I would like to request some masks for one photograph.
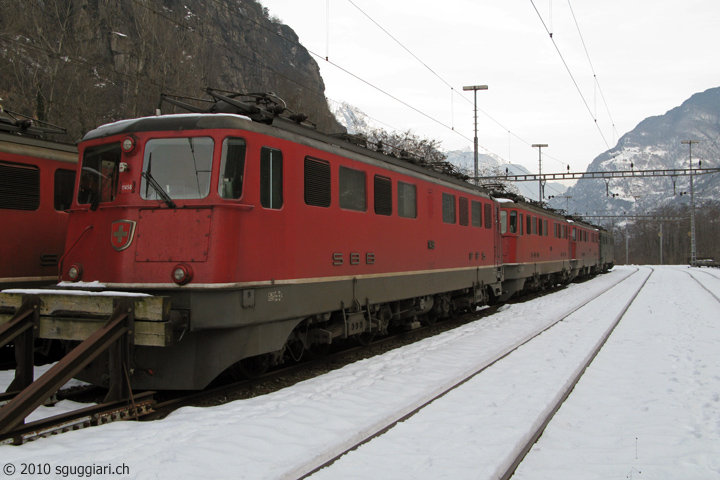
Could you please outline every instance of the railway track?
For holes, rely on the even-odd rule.
[[[528,439],[514,458],[510,464],[498,478],[502,480],[507,480],[512,477],[516,469],[545,430],[547,426],[560,408],[565,402],[588,368],[603,347],[630,307],[647,283],[653,271],[651,268],[651,273],[645,279],[641,285],[623,307],[621,311],[615,318],[610,327],[599,340],[594,348],[590,351],[585,359],[576,371],[571,381],[567,383],[565,389],[561,391],[554,403],[540,423],[532,432]]]
[[[0,445],[20,445],[33,440],[93,426],[103,425],[115,421],[137,419],[151,411],[154,403],[151,392],[145,392],[134,397],[133,402],[121,401],[93,405],[59,415],[54,416],[21,425],[8,433],[0,434]]]
[[[698,279],[699,274],[703,274],[704,278],[708,277],[716,281],[720,281],[720,277],[712,273],[702,270],[690,270],[684,269],[682,271],[692,278],[697,284],[711,295],[716,300],[720,303],[720,296],[717,292],[720,292],[720,284],[716,287],[716,293],[710,288],[705,284]]]
[[[150,421],[163,418],[176,409],[186,406],[211,406],[268,393],[285,388],[299,382],[342,367],[347,364],[397,348],[489,316],[496,312],[500,306],[495,306],[449,319],[431,326],[424,327],[375,340],[368,345],[347,348],[318,359],[306,361],[268,373],[256,379],[226,382],[199,392],[141,392],[135,394],[134,401],[117,402],[89,406],[72,412],[50,417],[23,425],[0,437],[0,444],[21,444],[35,439],[119,420],[131,420]],[[554,289],[538,294],[534,294],[509,303],[521,303],[558,290]],[[587,303],[585,302],[565,314],[570,314]]]
[[[557,316],[555,320],[496,356],[491,360],[479,366],[473,371],[444,388],[430,398],[423,399],[420,403],[405,413],[381,425],[377,425],[360,439],[326,454],[322,462],[304,464],[287,474],[282,478],[306,478],[330,466],[346,454],[367,444],[394,428],[399,423],[408,420],[429,406],[456,390],[499,363],[544,333],[549,331],[569,317],[617,286],[613,285]],[[524,443],[511,458],[507,458],[499,470],[491,478],[510,478],[515,469],[542,433],[554,415],[566,399],[585,371],[607,340],[632,302],[642,289],[650,276],[649,274],[642,282],[605,332],[575,371],[572,378],[556,396],[552,405],[544,411],[542,418],[534,424],[534,429],[526,434]],[[624,282],[639,272],[638,268],[631,275],[625,278]]]

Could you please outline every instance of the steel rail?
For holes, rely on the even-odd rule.
[[[691,271],[685,270],[675,269],[681,271],[687,274],[701,287],[711,295],[714,299],[720,303],[720,298],[695,277]],[[702,273],[711,277],[717,280],[720,280],[717,276],[704,271],[698,270],[697,273]]]
[[[367,433],[363,438],[349,446],[342,446],[332,450],[323,455],[319,455],[312,461],[297,467],[281,478],[292,478],[303,479],[332,464],[342,456],[390,430],[397,424],[410,418],[432,403],[458,388],[514,352],[571,315],[618,285],[628,280],[640,270],[636,266],[636,270],[616,284],[612,285],[590,298],[560,314],[554,322],[540,329],[485,363],[467,375],[438,393],[427,399],[407,413],[402,414]]]
[[[651,272],[614,320],[611,326],[601,338],[594,349],[586,358],[582,365],[576,372],[570,383],[567,384],[561,395],[523,446],[519,453],[513,460],[503,474],[497,477],[501,480],[508,480],[513,476],[515,471],[545,430],[549,423],[565,402],[590,365],[594,360],[607,342],[611,335],[646,284],[654,271],[651,267]]]
[[[57,434],[121,420],[127,420],[150,412],[155,402],[152,396],[155,392],[145,392],[136,395],[132,404],[127,401],[118,401],[99,404],[86,407],[18,426],[7,432],[0,434],[0,445],[20,445],[35,439]]]

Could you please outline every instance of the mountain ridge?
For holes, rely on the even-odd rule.
[[[597,172],[631,170],[682,169],[690,167],[690,147],[682,141],[699,142],[692,144],[692,155],[693,169],[698,167],[715,168],[720,166],[720,148],[717,141],[720,136],[720,86],[693,95],[680,105],[669,110],[664,114],[649,117],[643,120],[632,130],[623,135],[614,147],[600,154],[589,164],[587,171]],[[661,177],[627,178],[607,180],[597,179],[581,179],[566,192],[574,198],[568,203],[572,213],[598,215],[643,214],[662,207],[683,205],[690,202],[684,192],[689,192],[689,176],[681,177]],[[718,174],[694,176],[695,203],[720,197],[720,184],[716,179]],[[564,200],[555,198],[548,203],[552,208],[565,209]]]

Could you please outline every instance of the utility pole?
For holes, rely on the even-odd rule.
[[[478,176],[479,178],[478,167],[478,141],[477,118],[477,90],[487,90],[489,86],[485,85],[477,85],[475,86],[463,86],[464,91],[474,91],[474,172],[475,184],[478,185],[479,183]]]
[[[689,140],[685,140],[680,142],[689,146],[690,176],[691,211],[691,230],[690,234],[691,238],[691,248],[690,265],[695,268],[697,261],[696,243],[695,228],[695,215],[694,190],[692,156],[692,144],[697,144],[699,141]]]
[[[626,229],[626,265],[629,265],[629,232],[627,228]]]
[[[549,146],[546,144],[532,144],[532,147],[535,148],[537,147],[539,152],[539,175],[542,176],[542,167],[541,148]],[[539,181],[539,202],[543,203],[544,195],[544,183],[541,178]]]

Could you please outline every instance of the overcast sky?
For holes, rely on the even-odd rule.
[[[477,93],[480,153],[489,152],[537,173],[539,153],[530,144],[549,144],[543,151],[543,172],[584,171],[590,162],[646,117],[664,114],[698,92],[720,85],[720,0],[360,0],[260,0],[274,16],[294,29],[303,45],[314,54],[326,86],[329,100],[349,102],[389,129],[410,130],[421,136],[441,140],[445,150],[473,148],[473,94],[461,91],[464,85],[489,85],[489,89]]]

